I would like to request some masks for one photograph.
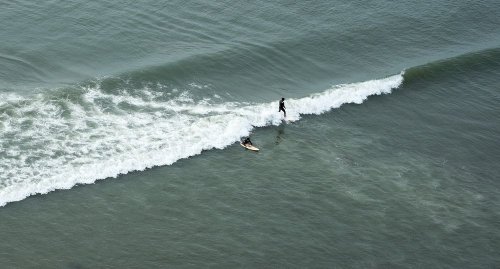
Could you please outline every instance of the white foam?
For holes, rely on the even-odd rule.
[[[208,98],[196,103],[187,93],[181,93],[179,97],[166,101],[156,101],[157,93],[145,94],[145,98],[135,97],[126,94],[118,95],[106,94],[98,88],[88,88],[83,96],[83,103],[76,104],[66,99],[63,107],[39,95],[29,100],[22,100],[25,104],[9,115],[1,115],[0,119],[8,124],[7,132],[0,133],[0,187],[0,207],[9,202],[18,201],[34,194],[43,194],[58,189],[68,189],[77,184],[90,184],[97,180],[146,169],[154,166],[169,165],[180,159],[199,154],[203,151],[215,148],[222,149],[249,134],[254,127],[281,124],[282,116],[277,110],[277,101],[259,104],[227,103],[214,103]],[[397,88],[403,81],[403,73],[383,79],[351,84],[338,85],[321,93],[298,99],[287,99],[287,120],[298,121],[303,114],[320,114],[346,103],[362,103],[370,95],[390,93],[392,89]],[[120,109],[119,105],[124,103],[141,108],[133,112]],[[61,116],[68,110],[71,116]],[[15,102],[20,100],[11,98],[8,102]],[[214,98],[220,102],[220,96]]]

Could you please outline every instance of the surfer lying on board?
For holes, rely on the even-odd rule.
[[[250,139],[250,137],[247,137],[246,139],[242,141],[242,144],[245,145],[253,145]]]
[[[284,115],[285,119],[286,117],[285,105],[284,102],[285,98],[282,98],[279,103],[279,112],[283,111]]]

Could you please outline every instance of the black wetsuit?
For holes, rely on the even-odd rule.
[[[247,145],[248,144],[253,145],[251,141],[250,142],[250,138],[246,138],[242,143],[243,145]]]
[[[284,100],[280,100],[279,103],[279,112],[283,111],[284,112],[284,116],[286,117],[286,113],[285,108]]]

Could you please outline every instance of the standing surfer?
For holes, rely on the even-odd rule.
[[[285,105],[284,102],[285,98],[282,98],[279,102],[279,112],[283,111],[284,115],[285,119],[286,117]]]

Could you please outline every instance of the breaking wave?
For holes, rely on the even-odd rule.
[[[253,128],[271,125],[280,125],[283,116],[277,111],[277,102],[259,103],[221,102],[219,95],[197,100],[187,92],[180,92],[174,96],[167,92],[142,90],[140,96],[124,92],[117,94],[109,93],[96,85],[82,87],[70,96],[39,94],[28,98],[11,94],[0,97],[0,206],[37,194],[44,194],[57,189],[68,189],[78,184],[89,184],[95,181],[157,166],[170,165],[178,160],[199,154],[204,150],[223,149],[249,134]],[[349,84],[337,85],[320,93],[297,99],[287,99],[287,121],[298,121],[303,114],[320,114],[348,103],[360,104],[370,96],[390,93],[392,89],[398,88],[403,83],[403,73],[381,79]]]

